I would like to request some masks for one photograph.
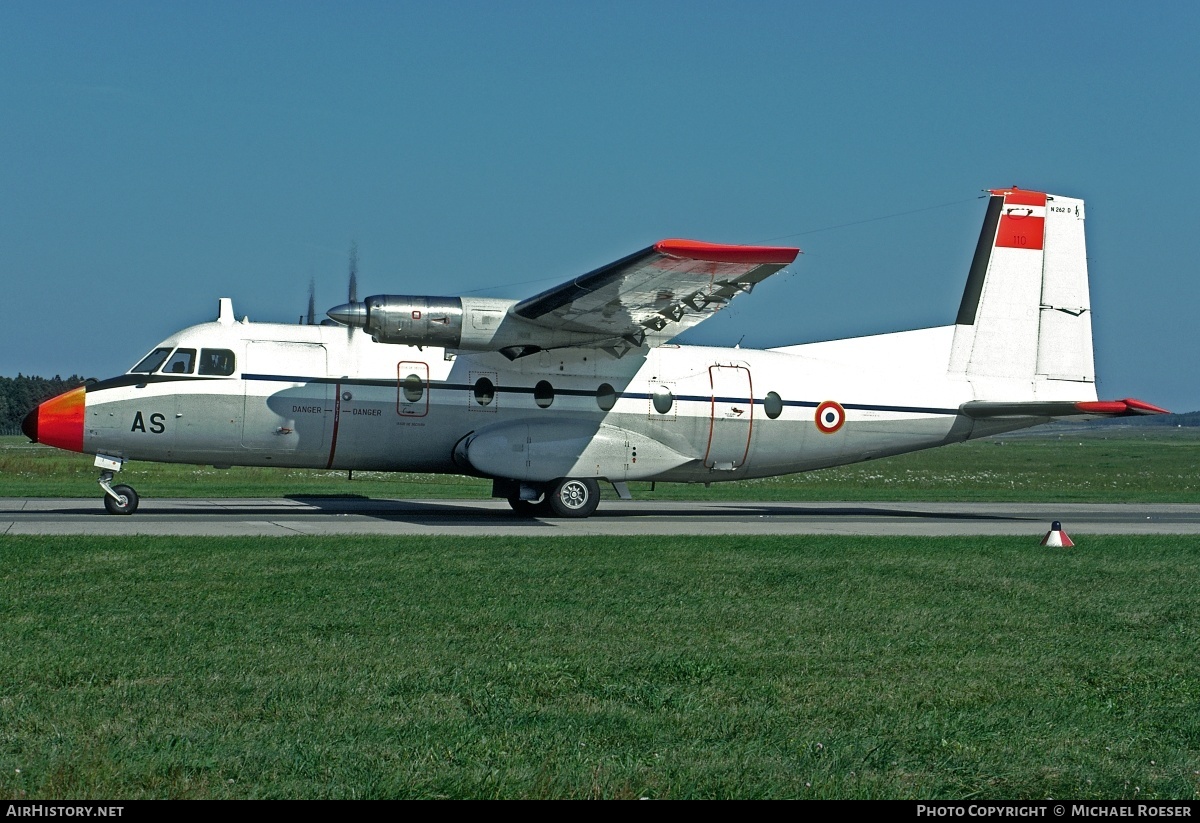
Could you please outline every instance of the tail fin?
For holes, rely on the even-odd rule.
[[[1034,397],[1068,397],[1080,399],[1095,395],[1090,303],[1084,231],[1084,201],[1014,188],[993,190],[956,322],[949,372],[966,376],[984,393],[1015,381],[1031,387]]]

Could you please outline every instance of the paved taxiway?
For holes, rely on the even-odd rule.
[[[1056,519],[1072,537],[1084,534],[1200,534],[1200,504],[1058,504],[816,502],[792,503],[706,502],[604,500],[595,516],[582,520],[516,518],[503,500],[403,500],[348,498],[217,499],[150,499],[132,516],[107,515],[99,498],[83,499],[0,499],[0,534],[19,535],[41,534],[202,536],[373,535],[498,535],[539,536],[701,534],[774,535],[819,534],[866,535],[1025,535],[1040,538]]]

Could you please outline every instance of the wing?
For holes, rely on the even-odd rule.
[[[609,347],[617,354],[645,344],[665,342],[720,310],[739,294],[750,292],[756,284],[795,261],[799,248],[725,245],[688,240],[669,239],[516,304],[510,312],[523,320],[552,331],[593,335],[612,342]]]

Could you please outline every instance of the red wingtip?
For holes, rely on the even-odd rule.
[[[680,239],[668,239],[656,243],[654,247],[659,253],[673,257],[719,263],[778,264],[786,265],[792,263],[800,252],[799,248],[781,247],[751,246],[716,244],[699,241]]]
[[[1124,414],[1128,411],[1128,407],[1124,401],[1082,401],[1075,404],[1077,409],[1081,412],[1091,414],[1114,415],[1119,415]]]
[[[1093,414],[1118,415],[1170,414],[1169,411],[1137,399],[1127,398],[1122,400],[1108,401],[1083,401],[1076,404],[1076,408],[1081,412]]]
[[[1133,398],[1127,398],[1122,401],[1126,404],[1130,411],[1142,414],[1170,414],[1170,411]]]

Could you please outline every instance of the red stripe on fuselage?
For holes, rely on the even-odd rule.
[[[333,465],[335,456],[340,418],[341,389],[340,382],[335,385],[335,395],[334,418],[328,462],[326,468],[331,469]]]

